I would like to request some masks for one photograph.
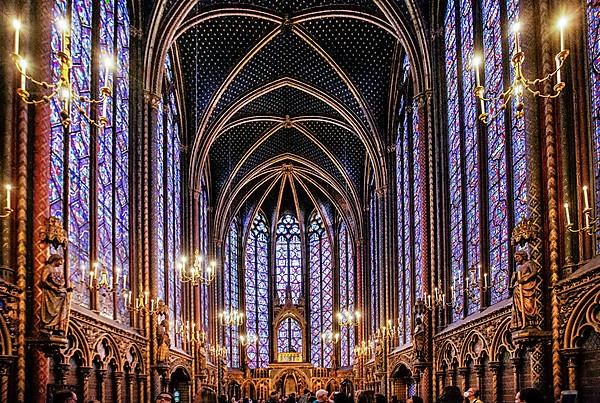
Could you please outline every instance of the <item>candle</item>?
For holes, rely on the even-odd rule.
[[[478,88],[481,84],[480,79],[480,73],[479,69],[481,62],[481,58],[477,56],[474,56],[471,63],[475,71],[476,85]]]
[[[12,189],[11,185],[6,184],[8,185],[5,186],[6,190],[6,199],[7,197],[6,204],[6,209],[9,210],[11,209],[11,189]]]
[[[89,287],[91,288],[93,286],[94,272],[92,269],[89,273]]]
[[[562,16],[557,20],[557,25],[559,29],[560,49],[561,53],[565,50],[564,35],[564,29],[566,26],[568,21],[566,16]]]
[[[21,23],[18,19],[14,19],[13,22],[13,26],[15,30],[15,38],[14,49],[14,53],[18,55],[19,53],[19,39],[20,35]]]
[[[583,186],[584,202],[584,207],[586,210],[590,208],[589,204],[588,193],[588,188],[587,186]]]
[[[446,305],[446,298],[444,293],[442,296],[442,301],[443,305]]]
[[[64,18],[60,18],[57,22],[57,27],[60,32],[61,32],[61,36],[60,51],[64,53],[66,49],[67,46],[66,39],[67,34],[68,26],[67,20]]]
[[[149,292],[147,289],[144,293],[144,301],[146,305],[148,304]]]
[[[485,273],[484,276],[484,287],[487,288],[488,288],[488,273]]]
[[[127,276],[124,272],[123,277],[123,289],[127,289]]]
[[[521,52],[520,43],[520,21],[519,23],[518,21],[513,24],[512,29],[514,35],[515,45],[515,53],[519,53]]]
[[[561,65],[561,60],[560,55],[556,55],[555,59],[556,79],[557,85],[562,83],[561,70],[560,71]]]
[[[566,217],[567,222],[567,226],[571,226],[572,224],[570,217],[569,208],[569,207],[568,203],[565,203],[564,206]]]
[[[154,297],[151,301],[151,311],[154,311],[155,302]]]

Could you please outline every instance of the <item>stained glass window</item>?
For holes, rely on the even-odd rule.
[[[507,26],[518,19],[518,0],[508,0],[505,7],[497,0],[483,0],[481,4],[481,14],[474,13],[472,0],[452,0],[448,3],[445,21],[445,41],[447,92],[448,160],[450,207],[450,225],[451,267],[448,285],[454,289],[452,316],[454,320],[479,311],[481,306],[480,284],[484,283],[483,276],[489,273],[490,292],[490,303],[494,304],[508,297],[508,282],[510,265],[508,237],[511,226],[527,215],[526,180],[526,141],[523,121],[515,117],[514,106],[507,112],[510,118],[508,125],[505,114],[501,114],[485,128],[477,123],[478,112],[475,98],[472,94],[474,86],[474,74],[470,67],[475,48],[482,47],[485,64],[483,79],[488,92],[499,91],[506,85],[504,74],[508,66],[503,64],[509,59],[502,48],[502,26]],[[487,102],[488,112],[494,114],[500,106],[500,102]],[[474,31],[480,27],[482,34],[482,43],[478,46],[474,40]],[[488,260],[482,262],[481,251],[487,250]],[[489,245],[481,245],[481,239],[489,239]],[[488,213],[487,217],[482,216],[483,205]],[[487,163],[479,164],[480,159]],[[509,144],[511,152],[508,156]]]
[[[200,203],[199,213],[200,217],[200,251],[203,256],[208,256],[208,193],[206,187],[204,177],[202,183],[199,203]],[[200,284],[201,315],[202,327],[205,332],[208,332],[209,326],[209,317],[210,313],[209,306],[209,287],[205,284]]]
[[[370,247],[371,251],[370,272],[370,295],[371,301],[370,305],[371,313],[371,329],[373,335],[379,326],[379,303],[380,299],[379,294],[380,287],[378,264],[379,260],[379,253],[377,240],[378,238],[377,202],[375,194],[373,190],[370,195],[369,221],[370,225]]]
[[[224,275],[223,286],[224,309],[230,312],[235,310],[240,311],[239,280],[239,232],[237,220],[233,220],[230,225],[228,233],[225,242],[225,257],[223,275]],[[232,368],[239,368],[240,364],[239,331],[237,326],[229,326],[224,328],[225,336],[225,344],[227,351],[228,366]]]
[[[67,260],[74,290],[73,301],[87,306],[90,302],[89,293],[85,285],[88,271],[95,260],[105,266],[114,285],[123,285],[123,278],[129,277],[129,210],[128,167],[129,129],[128,125],[129,103],[129,18],[126,0],[111,0],[95,3],[90,0],[57,0],[54,4],[54,20],[67,17],[71,22],[71,51],[73,67],[71,79],[75,90],[80,96],[90,97],[97,94],[104,83],[104,74],[98,74],[92,83],[92,71],[100,68],[92,65],[92,43],[98,43],[101,54],[112,58],[116,63],[116,70],[108,76],[108,83],[113,89],[113,96],[107,102],[106,114],[109,124],[101,131],[91,126],[73,106],[71,114],[71,126],[65,130],[59,120],[60,100],[54,99],[51,103],[51,115],[50,208],[51,214],[65,220],[69,235],[69,254]],[[101,292],[97,307],[102,315],[123,322],[130,320],[121,298],[114,307],[113,294]],[[52,36],[52,46],[55,51],[60,48],[61,33],[53,25]],[[97,4],[100,20],[97,26],[92,25],[92,13]],[[97,256],[91,256],[91,239],[96,239]],[[54,57],[51,62],[51,69],[57,76],[59,67]],[[87,113],[91,112],[89,105],[79,104]],[[95,165],[92,165],[91,150],[96,154]],[[91,228],[97,228],[94,238],[90,233]],[[97,182],[91,184],[92,171]],[[96,223],[91,222],[92,217],[96,217]],[[92,137],[92,131],[96,131],[96,136]],[[68,144],[69,153],[65,155]]]
[[[401,331],[399,338],[400,345],[410,341],[410,334],[412,327],[411,321],[412,313],[412,289],[414,265],[412,241],[413,233],[413,202],[413,181],[411,177],[411,171],[413,156],[411,149],[411,127],[412,107],[407,99],[409,95],[408,90],[408,83],[410,67],[409,60],[406,55],[403,62],[403,91],[399,110],[402,123],[399,127],[396,150],[396,172],[398,224],[398,313],[399,324]]]
[[[593,168],[596,196],[596,208],[597,214],[600,214],[600,44],[600,5],[598,1],[588,0],[586,2],[587,33],[588,65],[590,84],[590,107],[592,136],[591,134],[593,161]],[[600,252],[600,241],[597,244],[597,252]]]
[[[166,244],[165,268],[168,294],[167,303],[169,307],[170,317],[173,324],[182,323],[182,293],[181,284],[176,275],[176,263],[180,255],[180,231],[181,179],[179,125],[178,111],[176,103],[173,66],[170,54],[165,61],[164,112],[164,131],[165,137],[164,158],[166,162],[165,203],[165,226],[166,234],[165,238]],[[175,341],[175,345],[181,346],[182,340],[175,332],[176,326],[171,326],[171,339]]]
[[[339,306],[341,311],[355,312],[355,288],[354,273],[355,269],[353,244],[349,232],[345,223],[341,222],[338,236],[339,254],[338,252],[339,262]],[[355,343],[355,327],[343,327],[340,331],[340,361],[341,367],[347,367],[352,366],[354,357],[353,350]]]
[[[316,211],[311,214],[308,229],[309,255],[310,307],[311,351],[311,361],[314,366],[331,368],[333,349],[333,345],[321,336],[325,334],[331,334],[333,330],[333,280],[331,243],[320,215]]]
[[[276,259],[276,284],[277,296],[280,301],[285,301],[286,293],[286,288],[290,290],[293,303],[298,303],[302,290],[302,272],[301,249],[300,226],[295,216],[289,213],[282,216],[277,226],[276,233],[275,257]]]
[[[279,353],[286,352],[291,352],[302,353],[302,331],[299,322],[293,318],[290,317],[283,319],[279,325],[277,332],[278,350]]]
[[[266,368],[269,362],[269,310],[268,283],[269,279],[268,258],[269,232],[265,217],[262,213],[258,213],[253,221],[248,238],[245,251],[245,281],[246,331],[249,336],[258,336],[258,341],[253,344],[249,344],[246,349],[247,355],[247,365],[251,368]]]

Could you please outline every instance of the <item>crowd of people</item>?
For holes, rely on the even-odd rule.
[[[194,403],[355,403],[387,403],[388,399],[384,395],[375,393],[371,391],[360,391],[354,396],[348,395],[342,392],[329,393],[327,390],[321,389],[314,392],[306,388],[298,398],[295,393],[280,396],[277,392],[272,392],[268,399],[251,400],[248,396],[238,400],[233,397],[229,400],[224,396],[217,397],[214,391],[209,388],[203,388],[194,399]],[[446,386],[438,398],[436,403],[485,403],[480,397],[480,391],[472,387],[463,392],[456,386]],[[532,388],[524,388],[515,395],[515,403],[545,403],[546,401],[539,390]],[[55,393],[54,403],[73,403],[78,402],[76,394],[72,390]],[[391,398],[391,403],[425,403],[421,397],[415,395],[405,399],[399,399],[395,396]],[[174,398],[170,393],[164,392],[156,396],[155,403],[174,403]],[[91,400],[86,403],[102,403],[97,400]]]

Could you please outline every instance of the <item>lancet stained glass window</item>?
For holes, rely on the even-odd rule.
[[[448,3],[445,21],[448,147],[448,167],[450,206],[450,221],[451,269],[448,284],[453,290],[453,316],[454,321],[480,310],[481,305],[480,284],[489,286],[489,303],[494,304],[508,297],[508,283],[510,266],[508,236],[513,225],[528,214],[526,178],[526,140],[523,120],[515,118],[514,105],[507,112],[510,119],[508,124],[502,113],[485,128],[477,123],[478,112],[475,98],[472,94],[474,86],[474,72],[469,68],[475,49],[482,49],[485,62],[483,78],[488,94],[501,90],[506,84],[505,72],[509,58],[502,45],[502,28],[518,20],[518,0],[507,0],[505,8],[500,0],[482,0],[480,14],[473,13],[473,0],[452,0]],[[488,112],[493,115],[500,107],[500,102],[487,102]],[[474,40],[474,30],[481,30],[482,44],[477,44]],[[488,261],[481,261],[482,249],[487,251]],[[480,241],[488,239],[489,244],[482,245]],[[482,211],[487,211],[487,217],[482,216]],[[480,165],[479,160],[488,162]]]
[[[339,254],[338,252],[339,262],[339,271],[340,275],[339,284],[339,304],[340,310],[351,312],[355,312],[355,292],[354,271],[355,269],[353,243],[345,222],[341,222],[338,236]],[[354,357],[353,351],[355,343],[355,327],[343,327],[340,331],[340,361],[341,367],[348,367],[353,365]]]
[[[247,363],[250,368],[266,368],[269,362],[269,292],[268,287],[269,275],[268,256],[269,234],[265,216],[259,212],[254,219],[249,234],[245,251],[245,273],[246,329],[248,336],[258,336],[257,342],[247,346]]]
[[[208,193],[207,191],[204,176],[202,181],[199,204],[200,203],[199,213],[200,225],[200,251],[203,256],[208,256]],[[204,284],[200,284],[201,313],[202,329],[206,332],[208,332],[209,326],[209,315],[210,310],[209,303],[209,290],[208,285]]]
[[[377,239],[379,238],[378,233],[377,206],[375,191],[370,191],[369,219],[370,227],[370,247],[371,251],[370,256],[370,286],[371,294],[370,292],[371,329],[373,335],[379,326],[379,305],[380,283],[378,263],[379,261],[379,253]]]
[[[596,215],[600,214],[600,45],[600,5],[598,1],[590,0],[586,1],[587,37],[588,45],[588,68],[589,74],[591,126],[592,131],[591,136],[591,141],[593,160],[593,169],[595,185],[595,191]],[[597,242],[597,253],[600,253],[600,242]]]
[[[333,280],[331,243],[321,217],[316,211],[311,214],[308,227],[309,257],[310,307],[311,351],[311,363],[318,367],[331,368],[331,359],[333,351],[333,345],[321,336],[333,333]]]
[[[300,226],[295,216],[289,213],[282,216],[277,226],[276,233],[276,249],[275,253],[276,263],[276,284],[277,296],[281,301],[285,301],[286,290],[289,286],[293,303],[298,303],[302,290],[302,274],[301,247]]]
[[[299,322],[293,318],[289,317],[282,320],[277,331],[278,351],[280,353],[293,352],[302,354],[302,332]]]
[[[113,97],[108,100],[106,112],[109,123],[100,136],[91,137],[94,129],[73,106],[71,113],[71,124],[68,130],[64,129],[60,121],[61,102],[55,98],[51,103],[51,130],[50,141],[51,149],[49,193],[51,214],[66,221],[69,235],[69,253],[67,260],[71,274],[70,281],[74,287],[73,300],[85,306],[90,303],[89,292],[86,287],[87,274],[95,260],[105,266],[114,285],[123,286],[123,278],[129,278],[129,212],[128,167],[129,129],[128,125],[129,103],[129,20],[127,0],[111,0],[95,3],[90,0],[57,0],[54,4],[54,20],[67,17],[71,22],[71,53],[73,66],[71,79],[75,90],[80,96],[98,96],[99,88],[105,85],[102,73],[92,82],[92,71],[101,67],[92,65],[92,47],[97,44],[102,54],[112,58],[116,65],[116,70],[109,75],[109,83],[113,90]],[[123,301],[119,298],[115,308],[113,294],[101,292],[98,307],[102,315],[123,322],[130,320]],[[53,25],[51,42],[54,50],[59,51],[61,44],[61,34]],[[101,23],[93,27],[92,13],[97,5]],[[58,62],[52,57],[50,67],[56,77],[59,70]],[[90,256],[92,238],[96,240],[97,256]],[[91,111],[88,105],[80,104],[88,115]],[[97,156],[92,166],[91,149]],[[90,232],[91,228],[98,228],[95,237]],[[97,181],[90,183],[93,171]],[[91,222],[92,217],[97,217],[95,223]],[[65,157],[67,144],[69,152]]]
[[[405,56],[403,63],[403,92],[400,104],[400,115],[402,123],[399,127],[396,149],[396,182],[397,186],[398,236],[398,315],[401,332],[399,339],[400,344],[410,341],[412,309],[412,289],[414,266],[412,234],[411,230],[413,221],[413,182],[411,178],[412,172],[411,132],[411,126],[412,106],[408,99],[408,90],[410,66],[408,56]]]
[[[228,233],[225,241],[225,258],[223,274],[224,278],[223,283],[223,287],[224,309],[229,312],[236,311],[240,312],[239,277],[239,231],[237,219],[233,219],[230,225]],[[231,368],[240,368],[240,356],[239,331],[237,326],[228,326],[224,328],[225,336],[225,344],[227,351],[228,366]]]

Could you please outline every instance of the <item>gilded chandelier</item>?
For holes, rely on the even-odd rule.
[[[357,310],[353,312],[347,309],[343,309],[342,311],[337,312],[337,317],[340,328],[347,327],[351,327],[358,326],[359,322],[361,316],[359,311]]]
[[[515,97],[516,101],[516,118],[522,118],[524,114],[524,106],[522,100],[523,96],[526,90],[534,96],[538,96],[544,98],[554,98],[558,97],[566,85],[562,80],[561,69],[565,61],[569,54],[569,50],[565,48],[564,31],[568,21],[565,16],[558,18],[557,25],[560,35],[560,50],[555,56],[555,70],[544,77],[531,80],[525,77],[522,70],[523,63],[525,59],[525,55],[521,48],[520,39],[520,35],[521,25],[518,21],[514,23],[511,29],[514,36],[514,52],[511,58],[511,64],[513,68],[513,78],[512,82],[506,90],[495,96],[486,96],[486,90],[485,86],[481,84],[480,70],[483,60],[481,56],[474,56],[471,62],[471,66],[475,71],[475,77],[476,81],[475,85],[474,94],[479,99],[480,109],[479,120],[488,125],[493,120],[508,107],[512,98]],[[545,94],[535,88],[539,85],[553,79],[555,76],[556,80],[552,93]],[[502,102],[494,114],[490,116],[487,112],[486,107],[486,102],[497,102],[498,100]]]
[[[104,69],[103,84],[100,90],[100,98],[94,99],[80,95],[76,91],[71,81],[72,57],[71,59],[69,21],[61,17],[56,23],[58,29],[61,33],[60,49],[54,52],[59,64],[59,71],[58,76],[54,82],[48,82],[35,79],[28,72],[28,60],[19,54],[19,42],[22,25],[18,19],[13,20],[13,27],[15,31],[15,40],[13,58],[15,65],[21,76],[20,86],[17,90],[17,94],[26,104],[33,105],[50,102],[54,98],[58,98],[61,106],[60,117],[61,122],[64,127],[69,127],[71,122],[70,117],[72,105],[90,123],[99,128],[104,128],[108,123],[107,113],[108,99],[112,94],[109,81],[109,74],[115,65],[110,55],[105,55],[102,59],[102,65]],[[47,93],[35,99],[28,90],[28,82],[38,87]],[[102,105],[100,117],[94,120],[87,111],[88,106]]]
[[[584,207],[583,212],[585,225],[579,228],[575,228],[570,215],[569,204],[567,203],[564,204],[566,223],[566,227],[570,232],[575,233],[585,233],[591,236],[597,236],[597,234],[600,229],[600,219],[595,215],[589,201],[588,188],[587,186],[583,186],[582,189],[583,193]]]
[[[240,311],[236,309],[226,309],[219,314],[219,322],[221,326],[228,327],[236,327],[241,326],[244,320],[244,312]]]
[[[207,258],[206,260],[197,250],[194,255],[193,264],[188,266],[188,258],[185,256],[181,256],[178,267],[179,280],[184,283],[188,282],[195,286],[202,284],[209,285],[215,279],[216,271],[216,263],[214,260],[209,262]]]

